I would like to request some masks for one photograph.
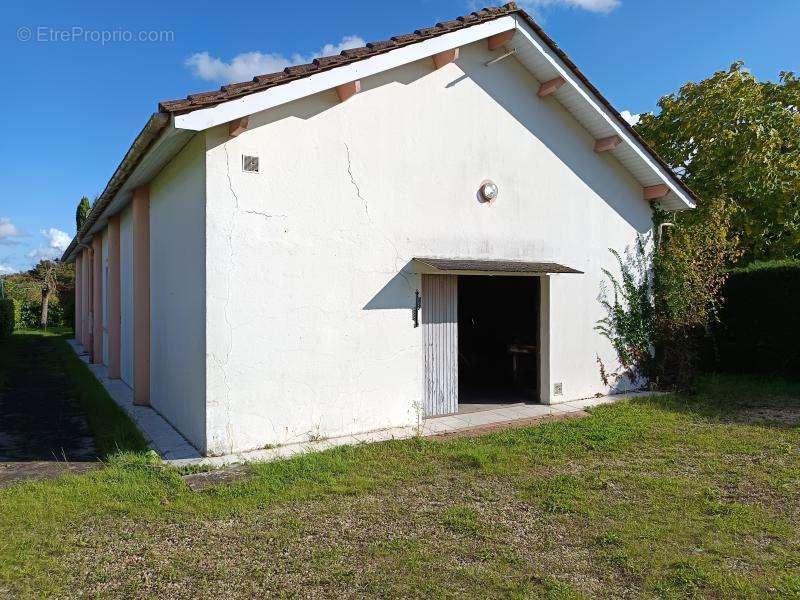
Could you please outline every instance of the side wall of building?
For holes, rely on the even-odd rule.
[[[512,57],[487,68],[486,41],[462,48],[459,60],[436,71],[429,59],[362,80],[362,92],[341,104],[332,90],[250,117],[249,130],[230,140],[225,126],[207,132],[207,429],[211,454],[415,423],[421,409],[423,361],[421,328],[413,328],[411,312],[420,281],[410,260],[417,256],[553,261],[582,270],[584,275],[552,275],[548,279],[550,323],[544,401],[568,400],[610,391],[599,378],[598,357],[610,372],[617,366],[613,349],[593,328],[604,312],[598,300],[605,268],[616,268],[609,247],[622,251],[651,227],[651,210],[642,197],[642,188],[612,156],[593,152],[594,140],[553,98],[537,98],[538,82]],[[479,202],[477,190],[485,178],[499,184],[499,198],[491,204]],[[242,172],[242,155],[259,157],[259,174]],[[562,383],[563,396],[553,397],[553,383]]]
[[[205,448],[205,143],[205,134],[198,134],[150,183],[150,338],[150,404],[169,421],[201,451]]]
[[[123,210],[120,217],[120,319],[121,323],[120,332],[120,366],[121,378],[129,387],[133,387],[133,246],[132,209],[129,204]]]
[[[102,260],[101,264],[102,286],[102,314],[102,363],[107,367],[109,363],[109,356],[108,351],[109,347],[108,324],[108,258],[109,254],[108,251],[109,245],[108,230],[107,228],[102,231]]]

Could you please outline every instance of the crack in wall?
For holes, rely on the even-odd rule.
[[[215,358],[221,371],[225,389],[224,404],[223,409],[226,416],[226,430],[231,429],[231,409],[230,405],[231,389],[228,370],[231,363],[233,340],[233,326],[231,321],[230,312],[232,273],[234,262],[234,248],[233,237],[236,225],[236,215],[239,211],[239,199],[233,187],[230,172],[230,165],[227,144],[222,143],[225,154],[226,175],[230,192],[234,200],[235,211],[231,218],[231,223],[227,232],[227,238],[229,253],[229,264],[226,270],[226,283],[224,313],[224,317],[228,330],[227,346],[224,364]],[[227,444],[230,450],[232,446],[232,438],[228,437]]]
[[[347,166],[347,171],[350,178],[351,183],[355,189],[357,197],[361,200],[364,206],[365,213],[368,219],[370,217],[369,213],[368,206],[366,199],[362,196],[360,188],[355,179],[352,170],[352,166],[349,145],[344,141],[345,150],[346,148]]]
[[[267,218],[285,218],[288,216],[284,214],[270,214],[259,211],[253,210],[245,210],[243,211],[239,211],[249,214],[260,216]]]
[[[363,202],[366,216],[370,224],[376,226],[372,220],[368,208],[368,203],[366,199],[362,194],[359,186],[352,171],[352,164],[350,150],[349,146],[347,142],[343,142],[346,151],[347,171],[351,183],[355,189],[357,197]],[[402,261],[402,257],[397,246],[388,234],[379,227],[376,227],[387,243],[391,246],[394,251],[395,256],[394,265],[396,271],[398,268],[398,261]],[[406,282],[410,292],[414,289],[404,268],[397,272]]]
[[[229,261],[226,270],[224,305],[224,320],[228,331],[227,338],[227,346],[223,361],[213,352],[209,353],[212,360],[221,372],[225,392],[221,402],[225,417],[224,429],[228,438],[222,441],[229,451],[233,448],[233,428],[231,398],[232,391],[230,370],[232,362],[232,357],[234,338],[234,328],[231,318],[231,295],[233,271],[236,263],[234,238],[237,226],[237,219],[240,214],[249,214],[262,217],[266,219],[279,218],[287,218],[286,214],[272,214],[257,210],[245,210],[241,208],[239,198],[233,186],[230,169],[230,158],[227,143],[223,143],[222,147],[225,154],[226,177],[229,190],[233,200],[233,211],[230,215],[230,224],[227,229],[226,235]]]
[[[222,264],[226,270],[224,278],[225,292],[217,296],[222,303],[223,314],[224,348],[220,348],[221,352],[209,352],[209,359],[222,376],[218,378],[219,394],[216,404],[219,417],[214,424],[210,441],[215,453],[232,450],[234,430],[233,399],[237,380],[232,370],[233,347],[236,331],[242,328],[242,322],[233,323],[233,283],[237,280],[234,271],[236,264],[238,223],[241,215],[252,215],[266,219],[288,218],[288,214],[275,214],[260,210],[243,208],[246,198],[240,199],[233,183],[230,167],[230,151],[227,144],[222,143],[225,160],[225,175],[231,199],[230,207],[222,206],[218,223],[227,243],[228,255]],[[404,267],[404,261],[398,246],[377,218],[370,213],[369,202],[354,172],[353,158],[349,144],[345,142],[347,175],[356,197],[363,208],[366,221],[361,221],[361,227],[351,221],[346,229],[353,235],[352,244],[362,244],[363,226],[368,227],[388,244],[394,257],[394,273],[403,278],[412,296],[414,287],[410,278],[411,274]],[[303,436],[303,431],[279,431],[275,424],[270,422],[266,429],[272,429],[275,439]],[[307,387],[309,397],[319,396],[320,391],[308,382],[287,378],[294,385]],[[316,305],[295,307],[295,310],[312,310],[333,316],[338,313]],[[382,363],[392,360],[406,352],[405,348],[388,356],[377,359]],[[355,379],[360,381],[368,365],[362,363]],[[339,356],[335,353],[329,353],[331,359]],[[360,394],[373,390],[360,389]],[[228,216],[228,222],[224,223],[224,216]],[[358,204],[354,208],[357,215]],[[304,348],[296,348],[299,353]],[[237,413],[237,420],[242,417]]]

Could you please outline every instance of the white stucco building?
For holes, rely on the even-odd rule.
[[[526,401],[552,403],[614,392],[601,381],[597,358],[613,371],[616,361],[612,347],[593,328],[604,313],[598,299],[604,268],[616,268],[609,247],[622,251],[652,227],[652,202],[675,211],[695,206],[691,193],[531,19],[512,4],[471,15],[216,91],[162,103],[135,141],[64,257],[78,262],[77,338],[110,372],[133,388],[137,402],[151,405],[202,452],[210,455],[411,424],[428,415],[458,411],[467,403]]]

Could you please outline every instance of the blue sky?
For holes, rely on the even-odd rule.
[[[0,274],[29,267],[40,257],[57,256],[74,233],[74,211],[79,197],[98,195],[158,101],[218,87],[226,79],[248,79],[250,70],[265,72],[349,45],[384,38],[466,13],[484,4],[467,0],[431,0],[328,2],[259,2],[241,3],[195,0],[188,2],[69,2],[44,0],[39,2],[5,2],[0,10],[0,50],[5,57],[1,104],[4,131],[0,141]],[[522,3],[618,109],[638,113],[655,109],[659,97],[742,58],[760,79],[775,79],[780,70],[800,71],[799,0],[531,0]],[[143,31],[157,41],[125,41]],[[117,38],[103,43],[103,34]]]

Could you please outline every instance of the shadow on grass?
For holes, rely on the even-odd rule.
[[[800,427],[800,381],[793,381],[771,376],[735,375],[710,373],[699,377],[697,393],[691,396],[679,394],[652,397],[641,401],[657,405],[665,409],[702,418],[709,421],[724,423],[734,423],[784,429],[790,429]]]
[[[109,458],[120,453],[140,453],[147,450],[147,445],[139,432],[127,416],[113,401],[65,340],[73,334],[63,330],[47,331],[23,330],[0,342],[0,457],[0,461],[83,461]]]

